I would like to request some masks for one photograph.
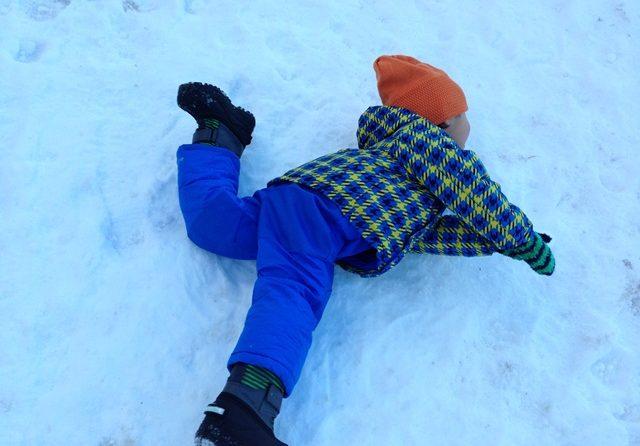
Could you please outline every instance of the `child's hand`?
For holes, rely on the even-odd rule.
[[[514,249],[502,251],[503,254],[518,260],[523,260],[528,263],[531,268],[539,274],[546,275],[550,275],[554,272],[555,266],[555,260],[552,252],[547,243],[551,241],[551,237],[546,234],[533,233],[536,235],[530,241]]]

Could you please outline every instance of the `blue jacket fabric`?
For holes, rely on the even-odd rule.
[[[197,245],[208,251],[231,258],[256,260],[257,274],[251,304],[241,336],[228,362],[229,368],[240,362],[256,365],[272,371],[281,379],[289,396],[299,378],[306,356],[311,344],[312,334],[320,319],[331,294],[335,261],[368,252],[371,259],[376,258],[370,246],[342,214],[338,206],[322,195],[294,184],[280,185],[259,190],[249,197],[238,198],[239,157],[226,149],[202,144],[188,144],[178,148],[178,176],[180,204],[189,238]]]

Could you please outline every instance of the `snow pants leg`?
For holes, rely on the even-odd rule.
[[[258,197],[245,197],[241,198],[237,197],[240,160],[235,154],[226,149],[204,144],[188,144],[180,147],[177,152],[178,170],[179,200],[189,238],[198,246],[213,253],[231,258],[253,260],[257,258],[257,222],[260,205]]]
[[[200,247],[217,254],[238,259],[256,259],[257,277],[244,329],[228,363],[229,370],[236,363],[241,362],[269,369],[281,379],[289,396],[298,380],[312,340],[312,333],[320,320],[331,293],[335,260],[371,249],[358,231],[341,213],[337,205],[327,198],[293,184],[280,185],[259,190],[251,197],[237,198],[240,162],[237,156],[224,148],[198,144],[182,145],[178,151],[178,176],[180,204],[190,239]]]
[[[293,184],[267,188],[257,192],[261,197],[261,205],[258,227],[257,280],[254,287],[252,305],[247,316],[245,326],[237,345],[229,360],[229,367],[238,362],[248,363],[269,369],[281,378],[286,390],[286,396],[290,394],[299,378],[306,357],[312,341],[312,333],[320,320],[331,293],[335,259],[365,250],[369,247],[353,226],[340,213],[336,205],[327,199]]]

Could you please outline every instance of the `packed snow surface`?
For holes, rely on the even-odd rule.
[[[529,215],[537,230],[551,234],[558,267],[552,278],[537,276],[523,263],[500,256],[472,259],[412,255],[380,279],[364,279],[337,269],[333,296],[318,330],[300,383],[286,403],[276,425],[278,436],[294,446],[382,445],[640,445],[640,181],[639,142],[640,3],[631,0],[569,1],[395,1],[0,0],[0,210],[0,445],[190,445],[204,407],[215,398],[227,376],[225,364],[241,329],[255,279],[255,262],[224,259],[196,248],[186,237],[177,201],[175,150],[190,139],[194,122],[174,104],[178,84],[194,80],[213,82],[257,116],[255,138],[242,159],[241,192],[246,196],[289,168],[337,149],[354,146],[357,117],[367,106],[379,104],[371,62],[380,54],[409,54],[447,70],[467,93],[472,131],[468,146],[477,152],[509,198]]]

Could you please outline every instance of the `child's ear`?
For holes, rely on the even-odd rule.
[[[457,120],[463,115],[461,114],[453,117],[449,118],[442,123],[438,125],[440,127],[444,129],[448,128],[449,127]]]
[[[455,118],[449,118],[442,123],[438,125],[440,127],[444,129],[447,129],[452,123],[454,119]]]

